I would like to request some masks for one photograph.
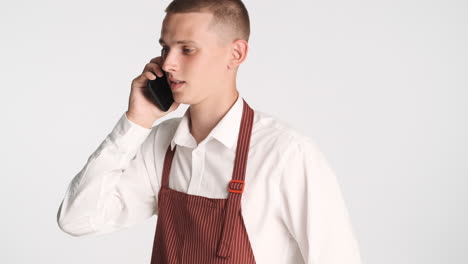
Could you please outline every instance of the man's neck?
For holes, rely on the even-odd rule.
[[[211,131],[225,115],[230,109],[234,104],[238,98],[239,92],[235,89],[229,93],[225,93],[220,96],[212,96],[206,99],[202,102],[198,104],[194,105],[190,105],[189,109],[190,123],[190,131],[192,135],[195,139],[198,144],[206,138]]]

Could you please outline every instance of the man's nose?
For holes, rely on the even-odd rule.
[[[177,59],[174,52],[168,52],[164,58],[163,57],[163,62],[162,67],[165,72],[177,71]]]

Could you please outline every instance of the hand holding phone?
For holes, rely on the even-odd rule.
[[[128,119],[133,122],[150,129],[156,120],[177,109],[180,104],[174,101],[173,100],[170,86],[163,88],[168,83],[163,76],[165,74],[160,65],[162,65],[162,60],[160,56],[154,58],[148,63],[145,66],[143,72],[132,81],[128,109],[126,113]],[[163,91],[168,88],[169,88],[170,95],[166,95],[167,91]],[[150,82],[158,81],[153,85],[147,83]],[[152,89],[147,89],[150,85]],[[158,99],[154,97],[158,95]],[[158,88],[163,87],[162,90]]]
[[[173,103],[174,101],[172,92],[169,84],[166,77],[166,73],[163,71],[163,77],[158,77],[153,80],[149,80],[147,84],[147,89],[152,100],[152,102],[156,104],[162,111],[167,112]]]

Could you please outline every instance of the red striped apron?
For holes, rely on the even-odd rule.
[[[228,199],[216,199],[183,193],[169,188],[169,174],[176,147],[171,152],[170,145],[168,146],[164,162],[161,188],[158,195],[158,214],[152,254],[151,264],[216,264],[238,263],[247,264],[256,263],[243,220],[241,209],[241,199],[245,184],[244,181],[253,121],[253,111],[243,99],[243,111],[236,151],[235,162],[232,179],[227,186],[228,192]]]

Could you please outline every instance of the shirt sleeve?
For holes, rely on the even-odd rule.
[[[286,165],[281,176],[281,212],[284,222],[299,248],[306,264],[360,264],[361,260],[358,243],[354,235],[346,206],[335,174],[329,166],[323,154],[312,140],[308,138],[292,145],[287,159]]]
[[[79,236],[93,234],[102,234],[128,227],[148,218],[157,213],[157,197],[152,188],[149,177],[155,177],[155,170],[147,170],[147,162],[151,161],[154,136],[149,136],[152,130],[156,131],[157,126],[150,129],[140,126],[128,120],[125,113],[120,119],[112,131],[88,159],[84,167],[72,180],[69,184],[64,197],[57,212],[57,222],[62,231],[74,236]]]

